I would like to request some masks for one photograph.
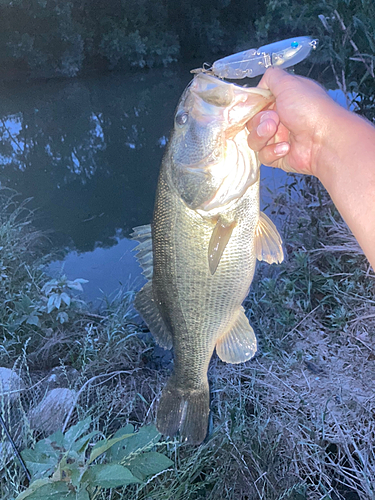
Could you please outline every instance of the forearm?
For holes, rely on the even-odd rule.
[[[336,105],[327,111],[327,116],[324,126],[322,143],[317,154],[315,169],[316,174],[329,193],[333,201],[356,238],[374,269],[375,269],[375,127],[365,120],[343,109],[337,109]]]

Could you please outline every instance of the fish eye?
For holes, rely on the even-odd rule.
[[[175,120],[177,125],[182,126],[186,124],[188,120],[188,113],[186,112],[181,112],[177,114]]]

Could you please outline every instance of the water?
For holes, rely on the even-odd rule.
[[[131,251],[136,244],[128,238],[134,226],[149,223],[151,219],[158,173],[167,138],[172,125],[175,107],[184,88],[191,78],[188,66],[179,66],[172,70],[157,70],[126,75],[110,75],[83,80],[70,80],[24,83],[2,83],[0,106],[0,182],[17,190],[25,198],[33,197],[29,207],[37,209],[35,224],[38,228],[47,232],[54,247],[64,249],[66,257],[52,265],[51,270],[55,274],[62,269],[69,279],[80,277],[90,280],[85,287],[85,299],[96,302],[104,294],[110,295],[122,284],[130,284],[138,288],[142,285],[140,270]],[[262,174],[269,186],[276,187],[285,181],[285,175],[273,169],[265,169]]]

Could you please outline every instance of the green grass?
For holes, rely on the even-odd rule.
[[[259,352],[253,360],[241,365],[227,365],[214,356],[209,370],[212,398],[209,437],[200,447],[194,447],[174,441],[158,444],[156,449],[169,457],[175,465],[138,485],[95,491],[95,500],[222,500],[375,500],[375,397],[375,322],[374,273],[325,191],[316,179],[289,177],[288,185],[274,194],[268,214],[279,223],[285,246],[286,260],[279,266],[259,264],[246,304],[247,314],[259,340]],[[15,194],[3,188],[0,192],[0,366],[13,367],[23,378],[26,388],[13,404],[2,400],[0,411],[19,449],[33,447],[44,436],[30,428],[29,412],[38,404],[47,390],[52,367],[60,367],[60,385],[75,390],[76,398],[64,419],[63,430],[90,416],[91,429],[109,437],[129,422],[137,427],[154,422],[158,397],[168,376],[168,369],[154,356],[154,340],[134,324],[131,305],[133,296],[132,290],[124,290],[98,315],[79,300],[80,281],[52,280],[42,271],[50,256],[45,255],[46,238],[32,229],[33,214],[28,211],[26,202],[17,203]],[[335,35],[320,22],[321,60],[332,80],[338,74],[341,88],[359,92],[361,111],[373,120],[374,82],[358,54],[366,54],[366,61],[372,61],[372,2],[364,1],[362,7],[348,0],[343,7],[331,0],[322,4],[310,3],[302,9],[284,9],[281,16],[275,2],[268,2],[267,13],[258,23],[266,36],[277,35],[274,17],[281,18],[286,30],[293,26],[310,26],[315,15],[324,14]],[[27,480],[10,450],[4,467],[0,464],[0,498],[12,500],[26,488]],[[2,451],[7,451],[7,438],[0,430]],[[354,53],[351,41],[356,43],[360,53]],[[340,25],[339,18],[345,22],[345,29]]]
[[[131,485],[123,489],[98,490],[94,499],[255,499],[275,500],[332,499],[375,499],[375,456],[372,444],[375,438],[375,425],[373,419],[375,374],[372,366],[375,358],[373,273],[349,231],[317,181],[294,184],[294,188],[286,188],[270,210],[282,225],[287,258],[281,266],[259,265],[246,305],[248,314],[259,340],[260,350],[256,358],[242,365],[227,365],[214,356],[209,371],[212,394],[210,434],[207,441],[199,447],[188,446],[177,441],[158,445],[157,450],[166,454],[174,463],[174,468],[151,478],[142,485]],[[168,369],[157,365],[153,355],[154,341],[133,324],[131,309],[132,292],[123,292],[99,315],[84,308],[67,308],[68,320],[61,324],[57,319],[58,310],[41,313],[39,325],[21,323],[13,330],[7,326],[2,330],[3,342],[2,366],[15,366],[29,388],[18,401],[16,410],[5,407],[2,412],[20,448],[32,445],[42,437],[28,427],[28,413],[43,396],[44,380],[49,374],[52,366],[61,365],[66,372],[65,385],[75,390],[78,396],[64,423],[65,428],[90,416],[93,429],[109,436],[129,422],[138,426],[154,422],[157,400],[168,375]],[[51,280],[42,273],[36,251],[41,236],[8,209],[11,222],[7,227],[16,248],[15,233],[30,254],[26,272],[22,271],[21,258],[7,259],[7,270],[13,263],[18,270],[19,286],[8,285],[8,298],[12,292],[18,297],[20,288],[37,304]],[[0,472],[1,499],[12,500],[26,483],[16,460],[11,455],[6,468]],[[14,307],[11,314],[3,314],[3,321],[15,321]],[[26,285],[29,275],[34,276],[33,293]],[[74,377],[67,372],[74,369]]]

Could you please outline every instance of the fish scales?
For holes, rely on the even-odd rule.
[[[174,128],[162,164],[157,189],[153,220],[149,230],[153,245],[147,242],[147,227],[143,226],[134,229],[134,238],[143,242],[138,256],[149,281],[136,297],[135,306],[142,316],[159,344],[174,351],[174,370],[163,391],[157,412],[157,427],[163,434],[171,436],[179,431],[182,439],[198,445],[206,436],[209,411],[209,391],[207,371],[215,347],[222,360],[233,363],[239,363],[251,358],[256,351],[256,338],[241,305],[247,294],[254,274],[256,259],[279,263],[283,257],[280,238],[274,225],[259,209],[259,164],[256,154],[247,147],[246,121],[255,113],[272,102],[272,96],[264,90],[246,89],[222,81],[215,77],[198,74],[184,93],[177,109]]]
[[[259,207],[259,184],[257,183],[249,188],[239,204],[233,211],[233,215],[238,221],[215,274],[211,275],[207,263],[208,246],[215,224],[208,220],[204,221],[195,211],[188,209],[179,196],[167,187],[167,183],[161,182],[157,194],[153,233],[155,262],[153,279],[156,294],[164,298],[161,308],[171,328],[177,372],[190,371],[199,372],[199,378],[206,376],[207,367],[217,340],[228,328],[233,321],[233,314],[246,296],[255,269],[254,234],[259,215],[252,207]],[[204,352],[204,365],[196,356]],[[192,331],[198,332],[193,338],[188,333]],[[185,362],[191,356],[190,364]]]

